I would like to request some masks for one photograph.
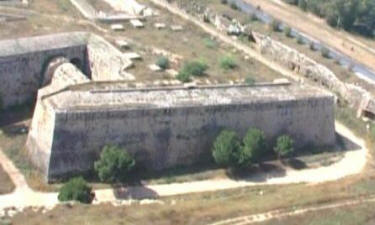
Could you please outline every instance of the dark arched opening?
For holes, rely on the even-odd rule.
[[[76,66],[76,67],[82,71],[83,67],[82,61],[78,58],[74,58],[69,61]]]

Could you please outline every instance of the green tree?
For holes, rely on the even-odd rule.
[[[78,201],[86,204],[91,203],[92,199],[92,189],[82,177],[76,177],[78,178],[73,178],[71,179],[65,184],[61,187],[58,196],[58,200],[61,201]]]
[[[237,160],[237,154],[240,147],[240,141],[237,135],[234,131],[224,130],[217,136],[217,137],[215,141],[214,142],[212,152],[213,157],[216,163],[221,166],[228,167],[236,166]]]
[[[118,182],[125,181],[132,169],[134,169],[136,163],[134,159],[126,150],[113,145],[108,145],[103,148],[99,160],[95,162],[94,167],[98,175],[100,180],[104,182]]]
[[[251,165],[253,163],[257,163],[261,157],[264,152],[266,148],[265,140],[265,136],[264,132],[258,129],[254,128],[250,128],[243,139],[243,145],[239,152],[238,157],[238,164],[242,167],[247,167]]]
[[[276,146],[274,148],[275,153],[277,154],[279,158],[281,158],[289,155],[294,152],[294,146],[293,148],[294,143],[293,139],[287,135],[283,135],[277,138]]]

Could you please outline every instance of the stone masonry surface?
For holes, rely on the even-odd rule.
[[[206,162],[209,158],[213,141],[220,131],[225,128],[236,130],[243,136],[249,127],[256,127],[263,130],[271,142],[280,134],[290,134],[296,141],[296,146],[315,145],[324,146],[334,144],[335,139],[334,118],[334,99],[332,95],[320,89],[305,86],[301,87],[290,85],[274,85],[240,86],[210,86],[191,88],[176,87],[168,88],[134,89],[109,88],[88,91],[75,89],[44,96],[41,88],[36,111],[26,145],[32,160],[45,174],[48,181],[52,181],[69,174],[75,174],[91,170],[103,146],[107,144],[116,144],[126,148],[136,159],[139,165],[152,170],[159,170],[202,162]]]
[[[130,80],[135,78],[123,70],[130,65],[131,61],[122,56],[121,52],[97,35],[83,32],[72,32],[70,33],[64,33],[0,41],[0,95],[2,102],[2,107],[6,108],[13,105],[22,104],[35,98],[38,89],[42,87],[46,70],[49,64],[57,58],[63,57],[75,64],[86,76],[95,80]]]

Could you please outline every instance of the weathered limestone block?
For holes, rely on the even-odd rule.
[[[210,156],[213,141],[220,131],[225,128],[236,130],[243,136],[249,127],[257,127],[265,132],[269,141],[273,141],[279,134],[290,134],[296,141],[296,146],[315,145],[322,146],[335,144],[334,117],[334,103],[333,96],[322,90],[309,87],[298,87],[281,84],[257,86],[215,86],[188,88],[96,90],[89,91],[79,90],[62,92],[42,99],[37,105],[37,114],[34,118],[27,142],[33,163],[43,170],[48,181],[52,181],[66,175],[90,171],[103,146],[107,144],[116,144],[126,148],[136,159],[138,164],[148,169],[159,170],[206,161]]]

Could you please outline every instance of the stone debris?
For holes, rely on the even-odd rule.
[[[168,80],[162,80],[162,84],[166,86],[172,85],[171,84],[169,80]]]
[[[173,69],[170,69],[166,70],[167,74],[171,75],[172,77],[176,77],[178,75],[178,71],[177,71]]]
[[[172,31],[182,31],[183,29],[184,28],[180,25],[172,25],[171,27]]]
[[[128,49],[129,47],[129,43],[127,41],[123,40],[117,40],[116,39],[115,44],[122,49]]]
[[[132,19],[134,20],[130,20],[130,24],[131,23],[133,27],[138,28],[143,28],[144,26],[144,25],[141,21],[137,19]]]
[[[133,52],[128,52],[130,53],[123,53],[123,55],[124,57],[129,59],[130,60],[138,60],[142,59],[141,55],[137,53]]]
[[[150,8],[145,8],[147,9],[144,9],[142,14],[144,17],[155,16],[153,15],[157,16],[158,14],[158,13],[154,11],[154,10]]]
[[[164,29],[166,26],[166,24],[162,23],[155,23],[154,26],[155,28],[160,29]]]
[[[159,66],[155,64],[152,64],[148,66],[151,71],[158,72],[162,71],[162,70]]]
[[[183,86],[186,88],[193,89],[191,88],[196,88],[197,87],[197,83],[194,81],[192,82],[186,83],[185,82]]]
[[[182,82],[178,80],[171,80],[170,83],[172,85],[178,85],[182,84]]]
[[[135,83],[135,87],[138,88],[142,88],[146,87],[146,84],[145,83],[137,82],[139,83]]]
[[[138,203],[141,205],[155,204],[164,205],[164,202],[160,200],[159,200],[146,199],[142,200]]]
[[[161,82],[160,80],[157,80],[153,82],[153,85],[158,86],[160,86]]]
[[[290,81],[286,78],[279,78],[281,79],[277,79],[273,80],[273,83],[278,84],[290,84]]]
[[[113,24],[112,26],[111,24],[111,29],[115,31],[123,31],[124,30],[124,26],[121,24]]]

